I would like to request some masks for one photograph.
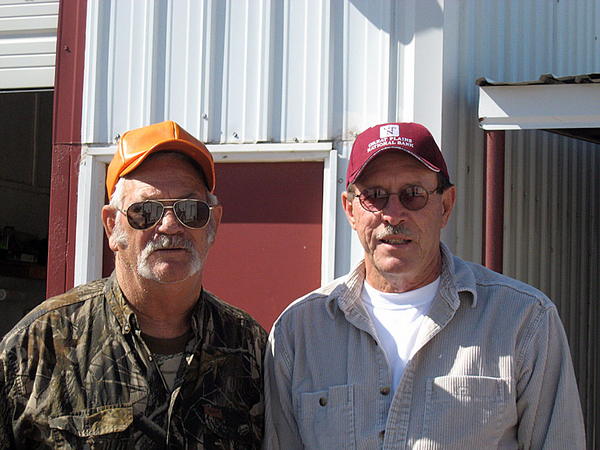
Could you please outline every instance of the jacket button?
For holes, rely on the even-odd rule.
[[[382,430],[383,431],[380,431],[379,436],[382,440],[383,438],[384,440],[385,430]]]
[[[325,407],[327,403],[327,399],[325,397],[321,397],[319,400],[319,402],[320,406]]]
[[[380,389],[380,393],[383,395],[389,395],[390,393],[390,388],[386,386]]]

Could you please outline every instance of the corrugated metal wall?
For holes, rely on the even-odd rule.
[[[122,2],[90,1],[90,10],[100,21],[90,24],[98,46],[94,49],[99,57],[89,87],[97,94],[92,114],[103,119],[87,130],[88,142],[102,142],[127,129],[169,117],[185,124],[191,132],[210,143],[240,143],[314,141],[328,138],[329,28],[328,2],[213,1],[179,0],[175,2],[159,1],[140,1]]]
[[[458,255],[477,262],[481,261],[484,132],[477,126],[477,77],[509,82],[538,79],[543,72],[561,76],[600,71],[600,7],[597,0],[560,1],[556,0],[441,0],[425,2],[416,0],[229,0],[125,1],[89,0],[84,102],[83,141],[103,145],[127,129],[168,118],[179,121],[191,132],[209,143],[298,142],[332,141],[339,153],[338,174],[344,174],[349,146],[355,134],[376,123],[391,120],[414,120],[427,124],[441,143],[460,196],[445,238]],[[568,332],[587,413],[588,432],[599,428],[598,303],[597,299],[599,214],[598,146],[534,131],[507,132],[507,180],[505,234],[505,273],[541,288],[557,303]],[[344,273],[361,252],[338,207],[336,274]]]
[[[600,145],[588,143],[543,132],[507,132],[507,178],[504,255],[505,273],[534,285],[549,295],[556,304],[568,335],[588,424],[588,433],[600,431],[600,341],[598,332],[600,323],[600,304],[598,297],[600,274],[600,205]]]
[[[56,41],[58,18],[59,0],[0,0],[0,89],[39,88],[52,88],[54,84]]]
[[[506,181],[504,235],[504,273],[542,289],[556,303],[568,334],[586,414],[590,449],[600,444],[600,340],[598,336],[600,321],[600,304],[598,300],[600,233],[600,146],[540,131],[506,131]],[[600,3],[594,0],[573,2],[559,1],[520,1],[470,0],[460,2],[460,21],[458,45],[459,75],[456,81],[460,113],[456,179],[460,199],[454,212],[456,224],[455,249],[464,258],[481,261],[484,133],[477,127],[477,90],[473,81],[479,77],[508,82],[535,80],[546,73],[562,76],[600,71]]]
[[[395,119],[398,113],[411,118],[420,107],[415,106],[413,88],[416,84],[428,84],[421,94],[432,96],[433,107],[442,102],[437,85],[441,85],[441,52],[443,16],[441,6],[434,4],[416,9],[414,0],[407,3],[390,0],[353,1],[311,0],[252,1],[230,0],[125,1],[89,0],[89,9],[85,101],[84,140],[91,143],[110,142],[115,135],[130,128],[169,117],[186,124],[190,131],[208,143],[303,142],[353,139],[354,134],[379,121]],[[437,36],[437,49],[426,55],[415,51],[415,42],[421,42],[421,33],[424,41]],[[440,111],[430,125],[439,131]],[[423,116],[427,122],[432,107]]]

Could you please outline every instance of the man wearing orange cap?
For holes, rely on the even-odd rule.
[[[262,437],[264,410],[262,387],[262,362],[267,333],[250,315],[223,302],[202,287],[204,265],[220,222],[222,209],[213,193],[215,182],[213,158],[205,146],[175,123],[169,121],[125,132],[108,168],[106,182],[110,203],[101,212],[110,247],[115,255],[115,271],[109,278],[95,281],[43,302],[9,332],[0,345],[0,447],[25,448],[259,448]]]
[[[358,136],[351,151],[347,175],[347,188],[342,197],[344,210],[364,249],[364,258],[349,274],[292,303],[273,325],[265,358],[266,431],[265,447],[271,449],[508,449],[585,449],[585,436],[579,396],[566,337],[555,306],[545,295],[532,287],[455,257],[440,240],[441,229],[447,225],[456,197],[442,153],[427,128],[415,123],[388,123],[369,128]]]

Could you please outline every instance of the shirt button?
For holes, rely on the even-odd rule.
[[[325,397],[321,397],[319,400],[319,402],[320,406],[325,407],[327,403],[327,399]]]
[[[380,431],[379,436],[382,440],[383,438],[384,440],[385,430],[382,430],[383,431]]]
[[[380,389],[380,393],[383,395],[389,395],[390,393],[390,388],[386,386],[387,387],[383,387]]]

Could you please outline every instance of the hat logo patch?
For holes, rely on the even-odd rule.
[[[397,125],[386,125],[380,127],[380,138],[394,137],[398,137],[399,135],[399,126]]]
[[[380,127],[380,138],[369,143],[366,149],[367,153],[386,147],[395,146],[414,148],[413,138],[404,137],[400,136],[400,130],[399,125],[391,124]]]

